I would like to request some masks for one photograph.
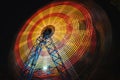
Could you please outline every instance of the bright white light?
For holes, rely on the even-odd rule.
[[[44,66],[43,69],[45,72],[47,70],[47,66]]]

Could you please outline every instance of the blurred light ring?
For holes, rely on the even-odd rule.
[[[86,22],[86,27],[88,30],[92,30],[89,32],[89,36],[93,34],[94,30],[92,24],[92,22],[91,17],[89,13],[85,7],[85,6],[82,5],[84,4],[79,4],[71,2],[56,2],[58,3],[54,3],[43,8],[37,11],[25,24],[22,28],[19,34],[18,33],[18,37],[17,37],[14,50],[16,57],[17,62],[20,67],[23,68],[23,64],[24,64],[20,57],[19,48],[19,41],[21,37],[22,33],[23,32],[24,32],[27,27],[34,17],[39,14],[43,11],[51,7],[57,6],[60,5],[68,5],[74,7],[80,11],[83,15]],[[70,59],[73,64],[80,58],[77,58],[76,61],[74,57],[73,60],[71,56]],[[29,42],[30,39],[31,40],[31,34],[31,33],[33,29],[31,29],[30,34],[29,32],[29,37],[27,43],[28,41]],[[28,43],[29,47],[30,48],[32,44],[30,44],[32,41],[30,41],[30,42],[30,43]],[[75,52],[78,53],[79,53],[80,49],[81,51],[81,46],[78,50],[78,51]],[[70,16],[65,15],[67,14],[62,14],[62,16],[63,15],[68,17]],[[49,14],[48,17],[51,15],[55,14],[55,13],[52,13],[54,14]],[[56,13],[56,15],[57,14],[61,14],[62,13]],[[39,20],[38,22],[40,22]],[[31,27],[33,28],[35,27]],[[37,26],[37,23],[36,24]]]

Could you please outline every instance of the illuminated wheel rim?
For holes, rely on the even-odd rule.
[[[54,42],[64,63],[67,68],[68,69],[77,62],[80,61],[84,54],[88,53],[88,52],[92,54],[93,53],[94,53],[96,46],[96,35],[95,30],[93,26],[91,16],[89,12],[86,7],[82,4],[79,4],[71,2],[55,2],[57,3],[53,3],[39,10],[29,19],[28,20],[22,28],[18,35],[15,45],[14,50],[15,54],[15,58],[19,67],[22,69],[24,67],[24,63],[26,59],[29,54],[30,50],[34,44],[35,40],[40,36],[40,34],[44,28],[45,27],[48,25],[50,25],[54,26],[55,30],[53,35],[52,38]],[[37,62],[37,64],[36,68],[40,68],[44,66],[45,65],[53,65],[54,67],[54,63],[52,61],[50,56],[45,49],[43,49],[39,58]],[[69,62],[73,65],[71,65],[67,62]],[[36,73],[35,76],[38,76]]]

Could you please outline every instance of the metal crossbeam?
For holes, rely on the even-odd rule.
[[[66,69],[65,66],[60,55],[59,55],[59,52],[57,50],[56,46],[54,45],[53,40],[50,38],[47,40],[46,44],[47,45],[46,48],[52,59],[52,60],[54,63],[60,75],[61,75],[61,77],[63,80],[71,80],[66,78],[68,78],[69,73],[67,71],[65,71]],[[64,71],[65,71],[65,72]],[[65,73],[66,72],[66,73]],[[66,76],[65,75],[66,75]],[[70,77],[70,76],[69,77]]]

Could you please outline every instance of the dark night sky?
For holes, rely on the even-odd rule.
[[[8,66],[8,56],[15,40],[16,36],[19,31],[21,27],[28,18],[35,12],[40,8],[45,5],[52,1],[52,0],[17,0],[16,1],[10,0],[5,0],[2,2],[0,2],[2,6],[0,7],[2,8],[0,12],[2,13],[0,18],[2,23],[2,25],[0,27],[0,51],[0,80],[13,80],[11,75],[9,73],[13,73],[11,72],[8,73],[9,69]],[[107,13],[111,23],[112,27],[112,36],[113,34],[112,43],[112,50],[110,54],[106,55],[105,59],[104,60],[101,64],[96,72],[95,78],[92,79],[97,80],[120,80],[120,50],[119,52],[120,46],[119,48],[120,42],[119,43],[120,33],[119,29],[120,25],[120,12],[115,6],[110,3],[110,0],[95,0],[97,4],[101,6],[106,12]]]

